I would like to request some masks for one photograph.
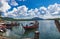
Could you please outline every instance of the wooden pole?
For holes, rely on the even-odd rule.
[[[35,31],[35,34],[34,39],[39,39],[39,31]]]

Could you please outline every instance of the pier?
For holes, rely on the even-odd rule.
[[[60,24],[59,20],[55,20],[55,24],[58,29],[59,33],[60,31]]]

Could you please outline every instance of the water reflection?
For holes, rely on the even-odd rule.
[[[2,35],[13,39],[20,39],[22,34],[24,34],[25,31],[21,25],[17,26],[16,26],[11,29],[13,30],[7,29],[6,32]]]
[[[60,39],[60,33],[59,33],[57,28],[54,22],[54,20],[40,20],[39,23],[39,27],[40,28],[36,29],[37,30],[39,30],[40,34],[40,39]],[[13,30],[12,31],[7,29],[7,32],[3,34],[6,36],[14,39],[15,36],[16,39],[20,39],[20,37],[29,37],[33,38],[34,36],[34,32],[36,30],[34,30],[30,31],[23,32],[25,31],[22,26],[18,26],[20,27],[13,27]],[[34,22],[32,21],[17,21],[23,24],[24,25],[31,23],[29,22]]]
[[[57,29],[53,20],[46,20],[44,21],[40,21],[39,29],[40,33],[40,38],[43,39],[56,39],[60,38],[60,34]]]

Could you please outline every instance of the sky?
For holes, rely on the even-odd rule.
[[[60,0],[0,0],[0,11],[2,11],[2,17],[6,17],[19,18],[30,18],[37,17],[46,19],[49,18],[60,18]]]

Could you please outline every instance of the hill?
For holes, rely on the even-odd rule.
[[[8,17],[0,17],[0,20],[4,20],[11,21],[29,21],[40,20],[44,20],[43,18],[35,17],[31,19],[16,19]],[[53,19],[44,19],[46,20],[60,20],[60,18],[51,18]]]
[[[15,20],[13,18],[5,17],[0,17],[1,20]]]
[[[43,18],[35,17],[33,18],[31,19],[33,20],[43,20]]]
[[[60,20],[60,18],[53,18],[51,19],[45,19],[48,20]]]

